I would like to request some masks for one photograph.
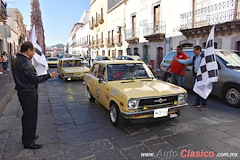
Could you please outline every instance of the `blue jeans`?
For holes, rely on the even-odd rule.
[[[7,70],[8,68],[8,62],[3,62],[4,68],[4,70]]]
[[[172,73],[172,83],[179,86],[184,87],[184,76],[182,76],[178,74]]]
[[[196,95],[196,104],[203,105],[201,106],[206,106],[207,104],[207,99],[203,99],[202,97],[197,94]]]

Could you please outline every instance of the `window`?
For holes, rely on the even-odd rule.
[[[135,15],[133,16],[132,17],[132,26],[133,36],[137,35],[136,34],[136,15]]]
[[[100,78],[104,80],[105,78],[104,79],[105,75],[105,67],[101,65],[99,68],[98,74],[97,78]]]
[[[111,36],[112,40],[111,38],[111,44],[115,44],[113,43],[114,35],[114,30],[112,30],[112,38]]]
[[[93,68],[92,66],[92,72],[91,70],[92,75],[97,76],[97,74],[99,66],[98,64],[94,64]]]
[[[103,8],[101,8],[101,20],[103,20]]]
[[[240,41],[239,41],[237,42],[236,43],[236,50],[240,51]]]

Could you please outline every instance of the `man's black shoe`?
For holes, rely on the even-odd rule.
[[[38,139],[40,137],[37,135],[35,135],[34,140]]]
[[[33,143],[29,145],[24,145],[24,148],[27,149],[39,149],[43,147],[43,145]]]

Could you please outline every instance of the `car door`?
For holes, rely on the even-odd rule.
[[[96,89],[98,82],[97,73],[98,75],[99,64],[97,63],[95,63],[92,68],[91,71],[91,72],[88,77],[87,80],[88,78],[88,86],[93,97],[97,98],[96,95],[97,97],[96,93]]]
[[[61,60],[59,60],[57,68],[57,71],[61,77],[62,74],[62,71],[61,70],[63,61]]]
[[[98,79],[98,83],[96,85],[96,97],[99,102],[103,105],[108,108],[109,100],[109,90],[107,86],[108,86],[106,81],[107,77],[106,67],[105,65],[101,65],[99,66],[98,77],[97,75]]]

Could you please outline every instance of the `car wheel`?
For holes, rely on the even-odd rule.
[[[225,89],[224,96],[226,104],[233,107],[240,107],[240,86],[233,84],[234,85],[230,85]]]
[[[124,126],[126,120],[122,115],[120,112],[119,108],[118,107],[115,103],[111,103],[110,106],[110,112],[109,110],[110,119],[113,125],[116,126]]]
[[[172,83],[172,79],[171,76],[172,78],[171,74],[168,74],[166,75],[164,80],[167,82]]]
[[[92,95],[90,91],[89,87],[87,87],[87,96],[90,102],[94,102],[95,100],[95,99]]]

